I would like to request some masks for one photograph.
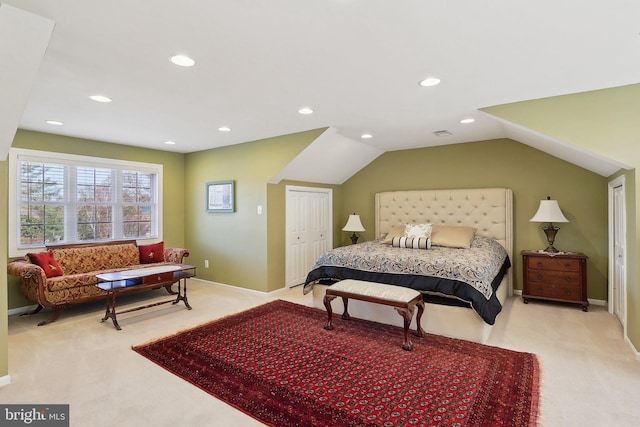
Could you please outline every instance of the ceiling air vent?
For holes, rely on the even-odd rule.
[[[433,132],[435,135],[440,137],[445,136],[449,136],[452,134],[449,131],[445,130],[438,130]]]

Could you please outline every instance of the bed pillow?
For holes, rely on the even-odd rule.
[[[428,223],[422,224],[407,223],[405,226],[405,231],[404,235],[407,237],[430,238],[432,231],[432,224]]]
[[[158,242],[160,243],[139,246],[140,264],[153,263],[164,262],[164,242]]]
[[[49,278],[63,275],[62,271],[55,259],[52,250],[49,250],[45,252],[35,253],[29,253],[27,254],[31,262],[41,267],[44,271],[47,278]]]
[[[432,245],[458,248],[469,248],[477,230],[476,228],[463,226],[432,226],[431,241]]]
[[[401,237],[405,235],[405,226],[403,225],[398,225],[392,227],[385,237],[385,238],[382,243],[387,244],[392,244],[392,239],[395,237]]]
[[[431,246],[431,238],[417,238],[401,236],[397,236],[392,238],[391,245],[394,247],[406,248],[417,249],[429,249]]]

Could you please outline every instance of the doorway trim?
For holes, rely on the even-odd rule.
[[[622,221],[622,234],[626,240],[627,221],[626,210],[626,200],[625,175],[616,178],[608,183],[608,231],[609,241],[608,256],[610,261],[608,267],[608,312],[614,315],[614,299],[613,282],[615,266],[615,260],[614,209],[614,189],[621,186],[624,196],[623,200]],[[626,269],[628,257],[627,250],[627,245],[625,240],[624,252],[623,256],[624,260],[624,267],[622,271],[622,281],[624,284],[620,290],[622,293],[622,301],[624,313],[624,319],[619,319],[623,327],[623,336],[627,337],[627,310]]]

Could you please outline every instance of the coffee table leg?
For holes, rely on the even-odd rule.
[[[193,308],[189,305],[187,297],[187,280],[186,278],[182,280],[184,281],[183,285],[183,298],[182,298],[186,307],[190,310]]]
[[[107,298],[105,316],[100,321],[103,322],[110,318],[111,318],[115,328],[118,330],[122,330],[117,321],[116,312],[115,293],[112,292]]]

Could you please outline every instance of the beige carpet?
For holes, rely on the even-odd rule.
[[[0,402],[42,404],[69,403],[71,426],[176,426],[256,426],[261,424],[166,371],[131,350],[131,346],[255,306],[276,298],[311,305],[310,296],[303,296],[300,287],[269,297],[194,280],[189,281],[189,300],[194,309],[188,312],[183,305],[166,305],[123,315],[118,319],[123,331],[116,331],[111,322],[99,323],[103,310],[103,302],[84,304],[67,310],[56,323],[41,328],[34,325],[50,316],[50,310],[31,317],[11,316],[9,320],[9,356],[11,384],[0,388]],[[634,426],[640,424],[640,365],[623,339],[620,324],[602,307],[592,306],[587,314],[577,307],[532,302],[525,306],[519,298],[509,299],[488,344],[538,354],[542,367],[542,426]],[[140,295],[128,297],[132,306],[150,302],[147,293],[143,300]],[[159,300],[166,299],[167,294],[161,289],[150,294]]]

